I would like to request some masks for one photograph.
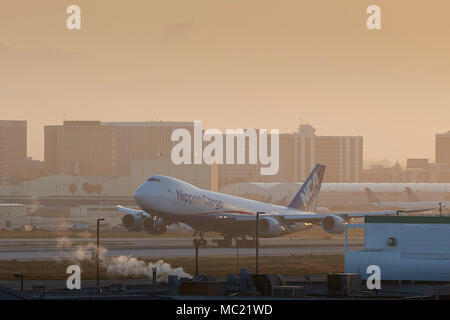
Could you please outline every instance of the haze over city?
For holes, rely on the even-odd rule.
[[[276,318],[283,313],[298,314],[300,304],[333,302],[331,308],[321,307],[336,316],[336,305],[346,300],[390,302],[403,299],[418,307],[421,300],[450,300],[450,0],[282,0],[128,0],[0,0],[0,303],[4,300],[114,301],[145,300],[145,313],[205,318],[236,314]],[[62,314],[33,307],[20,309],[20,314]],[[104,319],[106,311],[129,313],[130,308],[96,308]],[[353,315],[357,312],[340,304],[339,311]],[[392,308],[377,308],[391,316]]]
[[[450,6],[448,2],[432,1],[423,6],[423,1],[376,1],[383,11],[382,32],[371,32],[365,27],[366,7],[374,1],[359,1],[350,7],[334,1],[300,3],[296,1],[284,1],[275,6],[269,1],[141,1],[123,2],[77,0],[82,12],[82,30],[68,30],[65,25],[67,7],[72,1],[49,1],[31,2],[21,0],[0,4],[0,101],[3,119],[28,120],[28,155],[43,160],[43,125],[61,124],[64,120],[137,121],[157,120],[180,121],[203,120],[205,128],[278,128],[283,132],[295,132],[300,123],[309,123],[317,127],[319,135],[359,135],[364,137],[364,159],[404,160],[409,157],[434,159],[434,134],[448,131],[450,114],[448,89],[450,45],[447,13]]]

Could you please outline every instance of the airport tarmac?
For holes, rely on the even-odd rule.
[[[192,238],[112,238],[101,241],[101,246],[107,249],[105,256],[110,257],[125,255],[149,259],[154,258],[183,257],[191,257],[195,254]],[[0,260],[45,260],[64,259],[73,257],[77,248],[96,243],[96,239],[89,238],[85,239],[72,239],[0,239]],[[320,239],[304,239],[284,237],[261,239],[259,252],[261,256],[317,255],[331,255],[344,254],[344,238]],[[204,256],[237,256],[236,248],[219,248],[208,239],[208,247],[199,249],[199,255]],[[255,248],[239,248],[239,256],[254,256]],[[352,238],[350,242],[355,250],[363,245],[363,238]]]

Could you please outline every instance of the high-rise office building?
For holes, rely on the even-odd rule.
[[[117,144],[115,132],[111,126],[102,126],[100,121],[65,121],[62,126],[47,126],[44,128],[45,136],[45,142],[44,161],[47,174],[73,174],[99,176],[117,176],[116,154]]]
[[[319,136],[315,134],[316,129],[309,125],[300,125],[298,132],[290,133],[284,133],[279,135],[279,170],[277,174],[273,175],[260,175],[261,164],[253,165],[245,164],[225,165],[219,166],[219,182],[221,187],[236,182],[252,181],[253,182],[301,182],[305,180],[317,162],[326,165],[326,169],[324,181],[329,182],[356,182],[361,181],[363,166],[363,137],[359,136]],[[248,151],[248,145],[245,150]]]
[[[0,120],[0,184],[21,183],[25,177],[25,164],[27,153],[27,121]]]
[[[360,181],[363,168],[363,136],[319,136],[315,134],[315,129],[309,125],[301,125],[298,132],[293,134],[294,146],[293,155],[290,153],[293,158],[294,168],[293,174],[295,181],[304,181],[316,163],[320,163],[326,165],[326,169],[324,181],[331,182],[356,182]],[[286,149],[286,153],[290,152]]]
[[[171,139],[172,132],[177,129],[187,129],[191,134],[191,142],[193,139],[193,134],[194,126],[193,122],[169,122],[156,121],[152,122],[102,122],[101,125],[106,128],[108,127],[113,128],[115,133],[116,155],[116,175],[121,176],[126,176],[130,174],[130,167],[133,159],[142,155],[153,155],[167,159],[170,159],[172,147],[179,142],[172,142]]]
[[[436,144],[435,149],[436,163],[439,164],[443,164],[447,166],[450,166],[450,131],[446,132],[448,133],[440,134],[436,134]]]
[[[65,121],[63,125],[45,126],[45,166],[47,174],[73,174],[89,176],[126,176],[130,174],[130,168],[132,159],[143,154],[152,154],[169,157],[172,145],[171,136],[172,131],[178,128],[184,128],[193,131],[193,123],[187,122],[109,122],[105,123],[98,121]]]
[[[142,155],[155,155],[169,161],[172,148],[177,142],[171,142],[172,132],[176,129],[187,129],[191,135],[191,144],[194,140],[194,122],[109,122],[105,123],[98,121],[65,121],[63,126],[45,126],[45,165],[47,174],[71,174],[103,176],[130,176],[132,160]],[[363,139],[358,136],[317,136],[312,126],[301,125],[298,132],[279,134],[280,149],[279,154],[279,171],[274,175],[261,175],[261,163],[250,164],[249,156],[259,149],[259,138],[256,139],[256,147],[249,145],[249,137],[245,138],[245,163],[237,164],[237,144],[234,144],[234,150],[227,150],[226,134],[223,143],[223,164],[217,166],[219,187],[235,182],[248,181],[271,182],[303,182],[316,163],[322,163],[327,166],[325,181],[336,182],[353,182],[360,181],[362,169]],[[231,151],[234,155],[234,162],[227,164],[225,159]],[[268,136],[267,147],[270,155],[270,137]],[[203,141],[203,148],[210,142]],[[259,129],[255,135],[259,136]],[[192,146],[191,151],[195,151]]]

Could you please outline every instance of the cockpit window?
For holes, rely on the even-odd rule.
[[[146,181],[152,182],[153,181],[159,182],[161,181],[157,178],[150,178]]]

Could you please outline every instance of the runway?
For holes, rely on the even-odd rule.
[[[67,259],[74,257],[77,250],[94,250],[96,239],[64,239],[0,239],[0,260],[44,260]],[[106,249],[105,257],[113,257],[123,255],[151,259],[174,257],[192,257],[195,251],[191,238],[110,238],[101,241],[102,248]],[[262,256],[316,255],[335,255],[344,254],[344,238],[320,239],[304,239],[281,237],[279,238],[261,239],[259,253]],[[255,248],[230,248],[218,248],[208,238],[208,247],[199,249],[199,255],[204,256],[247,256],[255,256]],[[354,250],[362,247],[363,238],[355,238],[350,241]]]

